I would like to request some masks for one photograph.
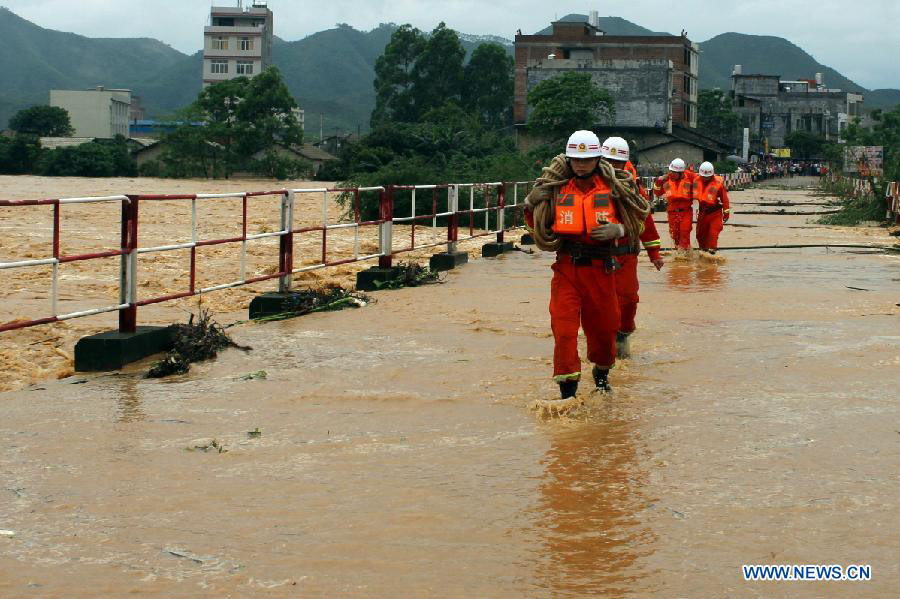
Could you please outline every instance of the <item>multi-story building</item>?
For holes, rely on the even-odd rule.
[[[699,47],[684,35],[610,36],[598,28],[597,12],[592,11],[589,22],[554,22],[548,35],[515,35],[515,79],[513,112],[519,148],[525,149],[536,141],[528,135],[526,124],[532,109],[527,100],[528,93],[541,82],[569,71],[589,74],[596,85],[610,92],[615,102],[615,117],[612,123],[584,123],[600,135],[621,135],[627,139],[649,174],[677,156],[691,163],[720,159],[731,149],[719,141],[707,137],[697,130],[699,81]]]
[[[848,122],[862,115],[864,95],[825,87],[821,73],[816,74],[815,79],[788,81],[782,81],[780,75],[743,74],[741,65],[735,65],[732,77],[732,94],[734,111],[742,117],[743,126],[750,129],[753,138],[762,148],[767,144],[769,148],[784,147],[786,135],[796,131],[805,131],[829,140],[838,141]]]
[[[616,119],[612,125],[650,127],[671,132],[672,125],[696,128],[699,69],[699,47],[685,36],[609,36],[597,27],[596,12],[592,12],[591,22],[553,22],[551,35],[515,35],[515,77],[514,120],[517,125],[524,126],[532,108],[527,103],[527,93],[543,80],[567,71],[588,72],[597,84],[611,93],[616,101]]]
[[[238,0],[237,5],[232,7],[215,6],[211,8],[209,25],[204,28],[204,47],[203,86],[241,76],[252,76],[260,73],[272,64],[273,26],[273,13],[268,9],[266,0],[253,0],[252,5],[244,7],[242,0]]]
[[[129,118],[131,106],[131,91],[126,89],[105,89],[102,85],[90,90],[50,90],[50,106],[64,108],[69,113],[71,125],[75,130],[74,136],[86,138],[111,138],[117,135],[129,137]]]

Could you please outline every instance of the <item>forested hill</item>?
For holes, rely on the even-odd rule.
[[[865,88],[852,81],[833,69],[818,62],[805,51],[784,38],[768,36],[752,35],[728,32],[701,43],[701,87],[729,89],[733,65],[742,64],[744,74],[768,74],[779,75],[784,79],[813,79],[816,73],[823,73],[826,86],[830,88],[838,88],[845,91],[864,92]]]
[[[111,87],[124,87],[138,89],[145,80],[175,67],[187,58],[184,54],[154,39],[98,39],[41,28],[0,6],[0,126],[4,125],[15,110],[36,103],[47,103],[50,89],[79,89],[101,84]]]
[[[17,110],[36,103],[47,103],[50,89],[81,89],[101,85],[114,88],[128,88],[141,97],[150,117],[166,116],[193,100],[201,88],[202,54],[186,55],[157,40],[148,38],[97,39],[42,28],[0,7],[0,129]],[[317,137],[322,113],[326,135],[338,128],[348,132],[367,127],[374,102],[374,64],[397,25],[385,23],[366,33],[343,24],[296,41],[275,40],[274,61],[284,75],[286,83],[306,113],[308,135]],[[862,87],[820,64],[800,48],[781,38],[725,33],[701,44],[701,86],[726,88],[733,64],[743,64],[745,73],[759,72],[811,79],[817,71],[824,73],[827,86],[862,92]],[[602,17],[599,26],[610,35],[662,35],[618,17]],[[900,101],[900,90],[879,90],[866,96],[867,107],[894,105]],[[512,53],[512,42],[504,37],[459,34],[469,53],[479,44],[488,41],[501,43]],[[586,20],[587,16],[574,14],[560,20]],[[513,32],[501,31],[502,35],[513,36]]]

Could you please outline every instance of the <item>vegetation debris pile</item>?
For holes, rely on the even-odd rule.
[[[154,364],[147,373],[149,378],[160,378],[175,374],[183,374],[189,371],[191,363],[207,360],[216,357],[218,352],[229,347],[235,347],[248,352],[251,348],[237,344],[226,334],[223,327],[213,320],[210,311],[202,308],[195,323],[195,314],[191,314],[187,324],[178,324],[172,326],[173,349],[169,351],[164,359]]]
[[[306,289],[292,292],[290,296],[283,301],[281,313],[253,319],[258,322],[263,322],[283,320],[315,312],[319,312],[340,310],[349,307],[362,307],[371,302],[371,298],[365,294],[353,292],[336,285],[328,285],[323,287]]]

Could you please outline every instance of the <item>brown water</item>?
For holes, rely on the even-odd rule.
[[[112,313],[19,331],[0,338],[0,391],[12,390],[51,377],[71,376],[74,344],[81,338],[117,326],[117,315]],[[285,188],[322,188],[333,184],[323,182],[252,180],[212,181],[205,180],[106,179],[0,176],[0,198],[15,200],[129,194],[180,194],[275,190]],[[119,257],[61,264],[59,268],[59,314],[63,314],[118,304],[119,293]],[[62,255],[95,253],[120,248],[120,205],[116,203],[62,205],[60,242]],[[0,262],[52,258],[52,206],[0,208]],[[51,266],[3,270],[4,284],[0,290],[0,323],[51,316]],[[141,324],[166,324],[183,319],[200,304],[237,321],[254,295],[274,289],[275,282],[266,282],[140,308],[138,317]],[[191,201],[171,201],[141,201],[138,241],[142,248],[191,242]],[[138,299],[154,298],[187,291],[190,286],[190,250],[179,250],[138,255]],[[197,200],[198,241],[240,237],[242,213],[240,198]],[[240,280],[240,243],[197,248],[197,289]],[[272,195],[248,198],[248,235],[277,231],[280,224],[280,196]],[[247,242],[247,279],[278,272],[278,239],[268,238]],[[327,284],[354,285],[356,272],[375,263],[369,261],[294,274],[295,285],[308,286]],[[294,265],[298,268],[322,263],[322,238],[319,232],[294,234]],[[296,194],[294,222],[296,228],[322,225],[322,193]],[[327,258],[330,262],[353,258],[355,241],[353,228],[330,230],[327,239]],[[370,226],[359,228],[359,256],[378,252],[378,228]],[[416,247],[446,239],[446,229],[416,226]],[[410,247],[411,233],[409,225],[394,225],[394,248]],[[328,202],[328,223],[348,222],[333,193]],[[401,254],[397,259],[426,262],[434,249]],[[462,242],[461,249],[479,249],[484,239]],[[420,199],[418,215],[432,203]]]
[[[660,274],[641,262],[642,301],[632,345],[635,356],[613,371],[614,397],[588,400],[584,409],[568,418],[542,421],[527,410],[533,399],[553,396],[547,307],[550,255],[516,253],[467,265],[437,287],[380,292],[368,308],[233,329],[236,341],[254,346],[252,353],[229,351],[183,376],[161,382],[142,378],[146,362],[121,373],[70,377],[0,395],[0,529],[15,530],[16,537],[0,539],[0,597],[495,596],[577,597],[892,596],[898,585],[900,434],[897,390],[900,386],[900,257],[808,249],[723,253],[724,260],[670,262]],[[726,227],[721,245],[836,242],[891,243],[882,229],[811,228],[804,217],[736,216],[734,221],[759,227]],[[872,582],[746,583],[740,573],[744,563],[872,565]],[[765,190],[732,194],[735,202],[770,198],[810,200],[802,191]],[[228,452],[185,451],[194,439],[215,437]],[[266,369],[268,380],[242,381],[241,374]]]

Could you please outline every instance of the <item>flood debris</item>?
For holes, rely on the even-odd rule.
[[[185,551],[174,549],[166,549],[165,551],[171,555],[177,557],[190,560],[198,564],[203,564],[204,560],[189,553]]]
[[[397,289],[405,287],[415,287],[430,284],[442,283],[444,280],[439,272],[430,269],[415,262],[401,262],[396,265],[398,273],[395,278],[385,281],[375,281],[376,289]]]
[[[252,431],[247,431],[247,433],[248,437],[253,438],[258,438],[262,436],[262,432],[260,431],[259,427],[257,427]]]
[[[195,323],[195,314],[191,314],[187,324],[179,324],[171,326],[173,343],[173,348],[166,355],[164,359],[154,364],[148,372],[148,378],[160,378],[176,374],[183,374],[189,371],[191,363],[212,359],[217,356],[218,352],[229,347],[234,347],[248,352],[251,348],[237,344],[225,333],[224,328],[213,319],[209,310],[201,308]]]
[[[259,370],[241,376],[240,379],[245,381],[256,380],[267,380],[267,371],[263,370]]]
[[[16,536],[16,535],[15,531],[9,530],[4,530],[0,529],[0,537],[7,538],[12,538]]]
[[[284,320],[316,312],[332,311],[341,310],[348,307],[353,308],[363,307],[372,302],[371,298],[364,294],[348,290],[338,285],[328,285],[320,287],[307,289],[292,292],[282,303],[282,312],[253,319],[257,322],[267,322]]]
[[[185,449],[188,451],[200,451],[207,452],[214,450],[220,453],[224,453],[228,451],[216,438],[202,438],[201,439],[197,439],[190,442]]]

